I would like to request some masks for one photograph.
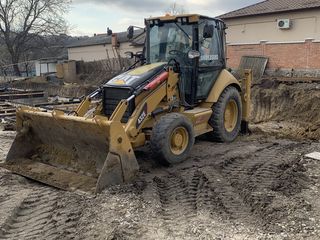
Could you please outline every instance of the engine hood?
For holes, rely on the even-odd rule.
[[[113,78],[107,83],[106,82],[105,87],[127,88],[129,88],[136,89],[137,87],[142,85],[143,83],[157,75],[163,71],[164,71],[164,68],[167,63],[163,62],[159,62],[161,63],[155,63],[146,65],[130,70],[119,75]]]

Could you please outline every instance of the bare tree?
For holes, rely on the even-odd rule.
[[[186,11],[184,7],[183,6],[183,5],[178,4],[175,2],[173,3],[172,3],[168,9],[167,8],[166,13],[170,14],[171,15],[177,15],[186,13]]]
[[[0,41],[4,42],[11,59],[11,61],[14,65],[15,74],[20,75],[19,66],[15,63],[18,63],[22,55],[31,50],[34,46],[33,42],[37,42],[41,39],[49,35],[65,33],[67,29],[67,24],[64,18],[65,13],[68,11],[71,0],[0,0]]]

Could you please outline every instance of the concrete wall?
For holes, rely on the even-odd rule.
[[[261,55],[269,57],[268,69],[277,70],[281,69],[298,70],[313,70],[320,69],[320,9],[316,10],[311,10],[288,13],[281,13],[262,16],[245,17],[236,19],[225,20],[228,26],[227,33],[227,48],[228,66],[232,68],[238,68],[241,57],[245,55]],[[282,30],[277,27],[277,19],[289,19],[293,22],[291,28],[287,30]]]
[[[310,38],[317,40],[320,40],[320,9],[315,10],[299,11],[297,12],[272,14],[263,16],[254,16],[235,19],[226,19],[225,21],[228,27],[227,32],[227,41],[229,44],[250,43],[250,44],[259,43],[263,40],[270,42],[282,42],[303,41]],[[277,27],[277,19],[290,19],[292,24],[291,28],[286,30],[282,30]]]
[[[111,44],[106,44],[104,45],[86,46],[82,47],[68,48],[68,56],[69,60],[75,60],[79,61],[82,60],[86,62],[102,60],[110,58],[116,58],[117,54],[115,50],[113,49]],[[142,49],[142,47],[137,47],[129,46],[132,44],[128,42],[124,43],[121,43],[119,49],[121,57],[125,57],[123,52],[130,51],[135,52],[143,50]]]

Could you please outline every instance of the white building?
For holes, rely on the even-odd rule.
[[[53,73],[57,73],[56,66],[59,61],[58,59],[40,59],[36,61],[35,62],[36,76],[41,76],[45,74]]]
[[[144,32],[140,31],[135,31],[135,37],[132,41],[127,38],[127,33],[123,32],[110,35],[104,34],[100,34],[93,36],[95,37],[82,38],[67,47],[68,49],[68,59],[71,60],[82,61],[86,62],[102,60],[112,58],[118,58],[119,56],[124,57],[124,53],[128,51],[136,52],[142,50],[144,42]]]

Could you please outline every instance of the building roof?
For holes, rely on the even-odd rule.
[[[143,46],[145,42],[146,34],[146,32],[142,32],[142,33],[136,36],[132,39],[132,44],[130,45],[135,46]]]
[[[253,5],[236,10],[219,16],[218,17],[222,19],[226,19],[250,16],[268,14],[281,12],[285,12],[310,9],[316,8],[320,8],[320,1],[318,0],[266,0]]]
[[[66,47],[68,48],[83,47],[87,46],[102,45],[107,44],[111,44],[112,42],[112,36],[105,34],[98,34],[92,37],[84,37],[78,38],[78,40],[73,42]],[[127,32],[118,32],[120,33],[115,33],[117,34],[118,42],[120,43],[132,41],[127,38]],[[140,30],[134,30],[134,38],[138,37],[143,34],[143,30],[138,29]]]

